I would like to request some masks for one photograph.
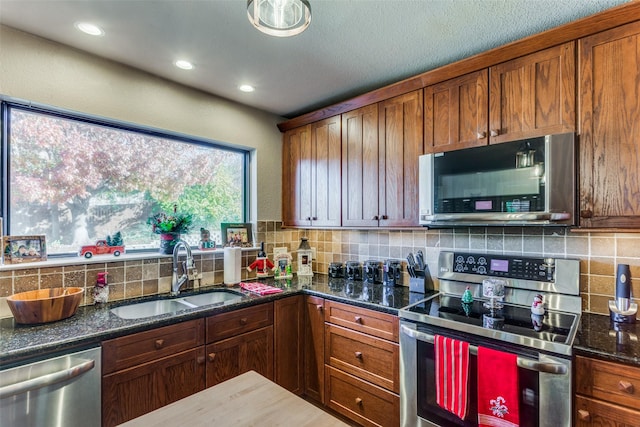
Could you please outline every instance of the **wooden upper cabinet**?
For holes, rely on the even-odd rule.
[[[580,128],[580,226],[594,228],[640,228],[640,22],[635,22],[579,40],[579,82]]]
[[[311,168],[311,186],[312,190],[311,207],[311,226],[341,226],[341,120],[340,115],[311,124],[311,153],[312,157]]]
[[[310,226],[312,213],[312,172],[311,161],[312,157],[311,146],[311,124],[285,132],[283,137],[282,192],[282,208],[283,224],[293,226]]]
[[[488,96],[488,70],[485,69],[424,88],[424,152],[431,153],[448,151],[488,144],[489,105]]]
[[[423,144],[423,103],[422,90],[418,90],[379,103],[379,157],[380,161],[379,176],[379,226],[418,226],[418,157],[424,153]]]
[[[549,134],[571,132],[575,132],[575,61],[575,42],[570,42],[497,65],[490,68],[490,106],[489,123],[490,143],[497,143]]]
[[[378,138],[378,104],[373,104],[349,112],[342,115],[342,226],[378,226],[379,157]]]

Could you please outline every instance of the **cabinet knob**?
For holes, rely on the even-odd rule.
[[[634,392],[634,385],[631,383],[627,381],[621,380],[618,384],[619,389],[624,392],[629,394],[633,394]]]
[[[201,356],[197,357],[196,361],[198,365],[202,365],[205,361],[205,357],[204,356]]]
[[[358,396],[355,400],[356,405],[361,406],[362,406],[363,402],[363,400],[359,397]]]
[[[155,341],[155,348],[157,349],[161,349],[163,347],[164,343],[164,339],[159,339]]]
[[[372,217],[372,220],[379,220],[379,216],[377,215],[376,215]]]
[[[362,353],[360,351],[356,351],[355,353],[355,357],[358,359],[362,360]]]
[[[314,216],[315,217],[310,218],[314,221],[317,221],[318,219],[318,218]]]
[[[323,306],[322,304],[318,304],[317,306],[316,304],[316,307],[318,311],[322,311],[323,310]]]
[[[388,216],[386,215],[382,215],[382,217],[380,217],[384,220],[387,220],[388,218]]]
[[[580,217],[585,218],[592,218],[593,214],[594,213],[590,210],[581,210],[580,213]]]
[[[499,136],[500,134],[499,130],[493,129],[490,132],[490,136],[495,137]]]
[[[208,353],[208,358],[209,362],[213,362],[215,360],[216,354],[217,353],[210,353],[209,355]]]
[[[591,420],[590,414],[588,411],[580,409],[579,411],[578,409],[578,419],[581,421],[587,421],[587,422]]]
[[[354,321],[356,322],[354,323],[362,324],[362,318],[359,316],[355,316]]]
[[[239,322],[240,324],[244,326],[245,325],[246,325],[248,321],[247,322],[247,318],[241,318]]]
[[[485,131],[482,131],[477,133],[477,139],[482,139],[486,138],[487,134]]]
[[[311,219],[311,217],[306,217],[305,220],[310,221]]]

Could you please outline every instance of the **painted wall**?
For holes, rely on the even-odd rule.
[[[277,220],[281,219],[281,174],[273,171],[279,171],[281,152],[281,135],[276,126],[283,118],[189,88],[78,50],[4,26],[0,26],[0,95],[8,96],[61,108],[203,138],[234,146],[252,149],[251,181],[252,185],[251,220]]]

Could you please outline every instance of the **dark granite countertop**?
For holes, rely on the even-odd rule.
[[[121,319],[109,310],[114,307],[158,298],[158,296],[115,302],[97,306],[81,306],[73,317],[56,322],[39,325],[17,325],[12,318],[0,319],[0,366],[4,368],[29,360],[85,347],[100,345],[101,341],[174,323],[208,316],[266,302],[301,293],[313,295],[396,315],[399,309],[409,304],[409,289],[405,287],[385,287],[379,284],[370,285],[362,282],[354,282],[341,279],[332,279],[325,275],[316,275],[312,278],[303,277],[287,280],[261,279],[260,282],[282,288],[284,292],[267,296],[259,296],[245,292],[241,300],[224,306],[202,307],[149,318],[129,320]],[[198,293],[222,288],[221,286],[199,288]],[[179,296],[186,296],[191,293],[185,292]],[[239,287],[227,288],[240,291]],[[170,298],[167,294],[159,298]]]
[[[613,325],[610,320],[609,316],[587,313],[583,313],[581,319],[581,324],[576,336],[574,343],[574,354],[602,359],[631,365],[640,366],[640,325],[636,323],[631,325]]]

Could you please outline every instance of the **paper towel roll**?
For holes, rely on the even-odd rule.
[[[234,285],[240,283],[241,279],[241,256],[242,258],[241,248],[237,247],[224,247],[224,285]]]

